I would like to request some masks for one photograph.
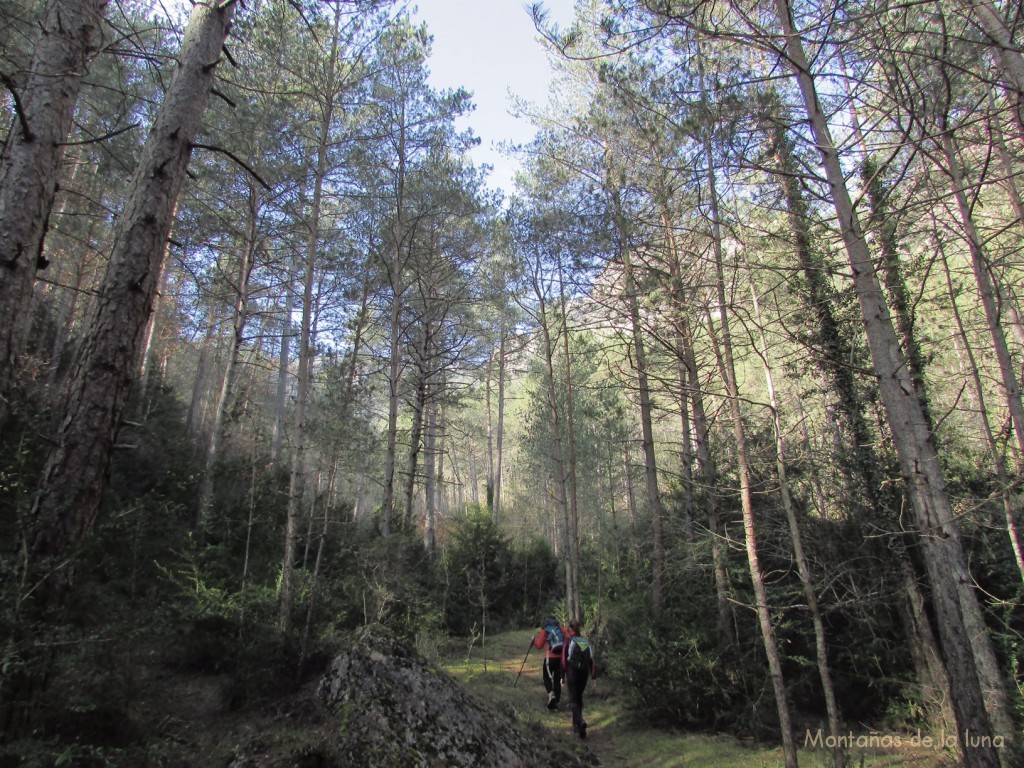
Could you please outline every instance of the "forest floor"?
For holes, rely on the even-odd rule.
[[[731,736],[673,731],[644,726],[631,717],[612,680],[600,677],[590,682],[584,695],[585,719],[588,723],[587,738],[582,742],[572,732],[571,717],[564,694],[558,711],[547,710],[541,670],[542,658],[540,651],[532,650],[523,667],[523,659],[532,638],[531,630],[518,630],[487,637],[485,645],[476,644],[467,652],[467,644],[449,646],[440,652],[436,663],[473,691],[511,712],[526,726],[547,728],[575,742],[581,755],[588,754],[595,763],[605,768],[631,768],[636,765],[651,768],[780,768],[784,765],[781,747],[748,743]],[[954,764],[948,753],[910,744],[911,734],[890,734],[894,738],[899,735],[903,745],[900,749],[850,749],[848,765],[878,768],[937,768]],[[824,750],[802,749],[799,755],[800,766],[827,766],[829,762]],[[863,736],[870,736],[873,732],[865,730]],[[883,734],[874,733],[876,741]]]
[[[15,752],[33,757],[27,762],[8,762],[0,747],[0,765],[158,765],[173,768],[254,768],[258,766],[309,766],[326,764],[319,757],[338,736],[339,721],[323,707],[316,694],[318,679],[311,678],[298,692],[269,692],[270,678],[261,684],[254,704],[231,705],[240,692],[238,675],[224,671],[190,671],[168,664],[164,645],[155,641],[151,647],[139,647],[129,695],[131,722],[125,722],[114,691],[109,706],[94,706],[65,724],[64,744],[28,743]],[[530,629],[488,636],[484,645],[455,640],[438,641],[434,647],[417,649],[476,696],[515,718],[526,733],[533,732],[577,755],[580,764],[612,768],[783,768],[782,748],[725,735],[653,728],[630,713],[618,682],[606,676],[590,682],[584,697],[587,738],[581,741],[572,732],[566,696],[557,711],[548,711],[541,676],[541,654],[533,649],[523,664],[532,636]],[[948,752],[907,745],[899,749],[849,750],[850,768],[949,768],[955,764]],[[830,764],[824,750],[800,749],[800,766],[822,768]],[[45,752],[58,759],[42,759]]]

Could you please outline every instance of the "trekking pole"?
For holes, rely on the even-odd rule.
[[[526,655],[524,657],[521,667],[514,683],[512,687],[516,687],[518,680],[521,675],[530,652],[533,646],[532,642],[528,647]]]

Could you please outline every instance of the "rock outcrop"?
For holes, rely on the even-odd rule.
[[[353,647],[335,658],[317,691],[322,702],[341,723],[331,752],[343,764],[371,766],[405,766],[422,768],[466,766],[475,768],[578,764],[578,755],[562,748],[554,761],[544,735],[522,732],[512,716],[472,697],[455,679],[435,669],[378,625],[362,629]]]

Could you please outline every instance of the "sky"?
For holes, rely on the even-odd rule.
[[[545,53],[523,0],[414,0],[414,19],[424,21],[434,37],[433,52],[428,64],[431,85],[438,89],[463,87],[472,93],[476,109],[465,119],[456,124],[459,129],[470,127],[481,143],[472,153],[474,162],[494,165],[489,184],[494,188],[501,188],[508,194],[513,191],[513,176],[518,167],[517,161],[502,156],[498,148],[501,142],[525,143],[533,137],[534,130],[528,121],[511,117],[509,92],[533,102],[546,104],[551,73]],[[573,0],[542,0],[550,21],[566,28],[573,19]]]

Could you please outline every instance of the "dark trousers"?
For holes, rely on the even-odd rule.
[[[561,680],[562,676],[561,667],[561,659],[557,657],[553,658],[546,657],[543,666],[543,679],[546,692],[550,693],[554,692],[554,698],[557,703],[560,699],[561,695]]]
[[[584,722],[583,715],[583,693],[587,684],[590,672],[589,668],[578,669],[568,664],[565,671],[566,686],[568,690],[569,702],[572,715],[573,729],[575,733]]]

